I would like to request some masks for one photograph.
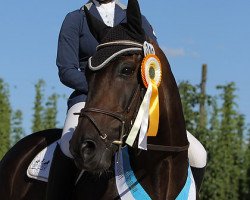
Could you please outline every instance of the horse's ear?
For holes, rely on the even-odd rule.
[[[102,39],[107,33],[109,31],[110,27],[109,27],[103,22],[99,20],[91,14],[90,13],[86,6],[84,6],[84,10],[86,17],[89,29],[90,29],[90,31],[97,41],[100,43]]]
[[[139,5],[137,0],[130,0],[128,1],[127,12],[127,25],[129,29],[133,34],[140,35],[144,35],[144,31],[142,27],[142,19]]]

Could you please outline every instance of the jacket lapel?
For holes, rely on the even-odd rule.
[[[119,5],[116,4],[115,8],[115,12],[114,25],[115,26],[122,22],[126,22],[124,20],[126,17],[126,10],[122,9]]]
[[[92,5],[89,10],[91,14],[97,18],[99,20],[103,22],[103,20],[96,7],[97,6]]]
[[[121,3],[116,0],[115,10],[114,25],[115,26],[122,22],[125,22],[126,14],[125,6],[121,4]],[[91,14],[101,21],[103,21],[103,20],[98,11],[96,7],[96,6],[93,5],[93,2],[89,1],[86,5],[89,10]]]
[[[91,14],[99,20],[103,22],[103,20],[96,7],[92,1],[90,1],[92,0],[88,1],[85,5]],[[83,12],[84,10],[84,5],[82,8]]]

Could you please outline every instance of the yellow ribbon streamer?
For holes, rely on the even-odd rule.
[[[149,120],[149,127],[147,132],[147,136],[156,136],[158,131],[159,119],[159,102],[158,93],[158,89],[157,85],[155,81],[151,79],[152,87],[152,93],[150,101],[150,106],[149,115],[150,113]]]

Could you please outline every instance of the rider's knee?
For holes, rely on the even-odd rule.
[[[202,168],[206,166],[207,162],[207,152],[204,147],[192,134],[187,131],[187,135],[190,145],[188,152],[189,161],[191,166],[198,168]]]
[[[70,157],[68,158],[73,158],[72,154],[70,153],[69,146],[69,142],[72,136],[73,132],[69,132],[67,133],[62,135],[61,139],[60,139],[59,143],[61,150],[65,156]]]
[[[71,139],[75,129],[78,123],[78,119],[79,115],[75,115],[75,113],[79,113],[82,108],[84,108],[85,104],[85,102],[79,102],[71,107],[68,111],[64,126],[61,138],[59,142],[60,147],[62,151],[67,157],[72,158],[74,158],[73,157],[69,149],[69,142]]]

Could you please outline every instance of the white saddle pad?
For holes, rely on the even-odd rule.
[[[49,172],[51,165],[52,160],[54,151],[56,147],[57,143],[57,141],[56,141],[44,149],[39,153],[36,156],[32,161],[29,166],[27,170],[27,176],[33,179],[35,179],[46,182],[48,181]]]

